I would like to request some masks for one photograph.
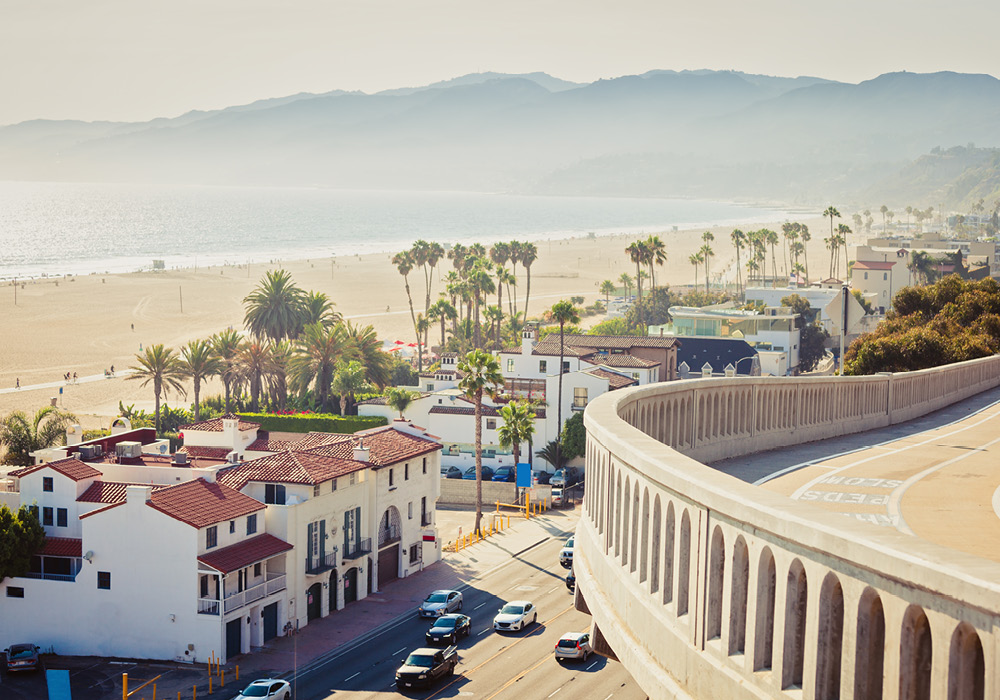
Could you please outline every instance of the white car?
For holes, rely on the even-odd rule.
[[[291,693],[290,684],[286,681],[278,679],[263,679],[252,682],[238,694],[234,700],[252,699],[279,700],[289,700]]]
[[[572,536],[568,538],[560,552],[559,559],[561,566],[568,569],[572,567],[574,547],[574,537]]]
[[[428,617],[435,618],[449,613],[461,611],[463,604],[463,597],[461,592],[452,590],[435,590],[422,602],[418,609],[418,615],[421,617]]]
[[[590,634],[577,632],[564,634],[557,643],[554,650],[556,659],[576,659],[585,661],[593,652],[590,642]]]
[[[537,610],[533,603],[526,601],[512,601],[500,608],[493,622],[494,629],[498,631],[509,631],[520,630],[528,625],[537,621]]]

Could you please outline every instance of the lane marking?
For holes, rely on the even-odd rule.
[[[588,671],[596,666],[599,662],[600,661],[594,661],[592,664],[585,669],[588,670]]]
[[[477,610],[485,606],[486,604],[486,602],[483,603],[475,607],[474,610]]]
[[[553,697],[556,694],[563,688],[561,687],[557,688],[557,689],[547,696],[549,698]]]
[[[357,672],[351,676],[345,679],[344,680],[345,683],[356,677],[360,675],[361,671]]]
[[[513,684],[519,681],[530,672],[534,670],[550,659],[545,657],[535,665],[523,671],[515,677],[511,679],[494,693],[486,698],[485,700],[491,700]]]
[[[546,593],[549,594],[550,594],[560,589],[562,587],[558,586],[555,586]]]
[[[487,628],[480,632],[477,636],[480,636],[492,630],[493,630],[492,626],[491,628]]]
[[[404,647],[391,654],[393,656],[400,653],[400,652],[405,651],[406,647]]]

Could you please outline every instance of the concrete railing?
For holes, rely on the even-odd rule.
[[[598,649],[622,661],[650,698],[1000,698],[1000,565],[889,530],[883,531],[746,484],[699,463],[900,423],[1000,384],[1000,356],[918,372],[867,377],[701,379],[659,384],[604,394],[587,410],[587,487],[576,542],[577,607],[592,613]]]

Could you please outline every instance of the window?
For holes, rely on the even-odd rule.
[[[320,484],[315,484],[313,488],[313,497],[318,497],[320,494]]]
[[[567,360],[563,362],[562,374],[563,373],[568,373],[570,370],[570,362]]]
[[[42,524],[45,526],[53,526],[53,507],[43,507],[42,511],[43,515],[43,519]]]
[[[204,574],[200,576],[200,598],[209,598],[209,576]]]
[[[257,531],[257,514],[252,514],[247,516],[246,534],[249,535],[255,534]]]
[[[409,564],[415,564],[420,560],[420,556],[419,552],[420,546],[419,544],[415,544],[410,547],[409,554]]]
[[[573,407],[578,408],[586,407],[588,400],[588,391],[587,387],[575,387],[574,392]]]
[[[486,428],[491,430],[496,429],[496,419],[491,418],[486,420]]]
[[[337,479],[335,478],[331,480],[331,492],[337,490]]]
[[[507,372],[512,374],[515,370],[515,360],[512,358],[508,358],[507,363]]]
[[[265,484],[265,503],[270,504],[274,504],[285,505],[285,486],[282,484]]]
[[[56,512],[57,518],[56,523],[58,527],[68,527],[68,512],[66,508],[58,508]]]
[[[24,587],[7,586],[6,593],[7,597],[12,598],[24,598]]]
[[[357,482],[357,472],[352,472],[349,476],[349,485],[354,486]]]
[[[632,374],[631,372],[632,379],[638,381],[640,380],[640,373],[638,372],[633,372]]]
[[[105,590],[111,590],[111,572],[99,571],[97,575],[97,585],[98,589]]]
[[[53,477],[43,477],[43,491],[48,492],[53,492]]]
[[[426,508],[426,497],[421,497],[421,525],[426,526],[430,524]]]
[[[539,368],[538,372],[543,374],[547,373],[547,361],[545,360],[540,360],[539,363]]]
[[[409,478],[409,467],[408,463],[404,463],[404,480],[408,480]]]
[[[256,578],[261,576],[262,574],[262,564],[258,562],[254,566],[254,571],[253,576]]]
[[[389,485],[391,488],[394,484],[394,470],[390,468],[389,473]]]
[[[412,502],[408,502],[408,519],[412,519],[413,517],[413,504]]]
[[[435,387],[434,383],[430,382],[427,385],[427,391],[429,392],[433,392],[435,391]]]
[[[868,271],[864,272],[864,279],[867,280],[868,278]]]
[[[212,526],[206,529],[206,549],[214,548],[217,544],[217,526]]]
[[[229,523],[229,530],[230,534],[234,534],[236,529],[235,524],[235,520],[231,520]]]
[[[425,474],[427,473],[427,460],[425,456],[422,460],[422,473]]]
[[[888,278],[888,274],[887,273],[883,273],[883,279],[885,282]]]

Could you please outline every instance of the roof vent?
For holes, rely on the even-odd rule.
[[[188,457],[187,453],[181,452],[173,453],[172,460],[173,465],[188,465]]]

